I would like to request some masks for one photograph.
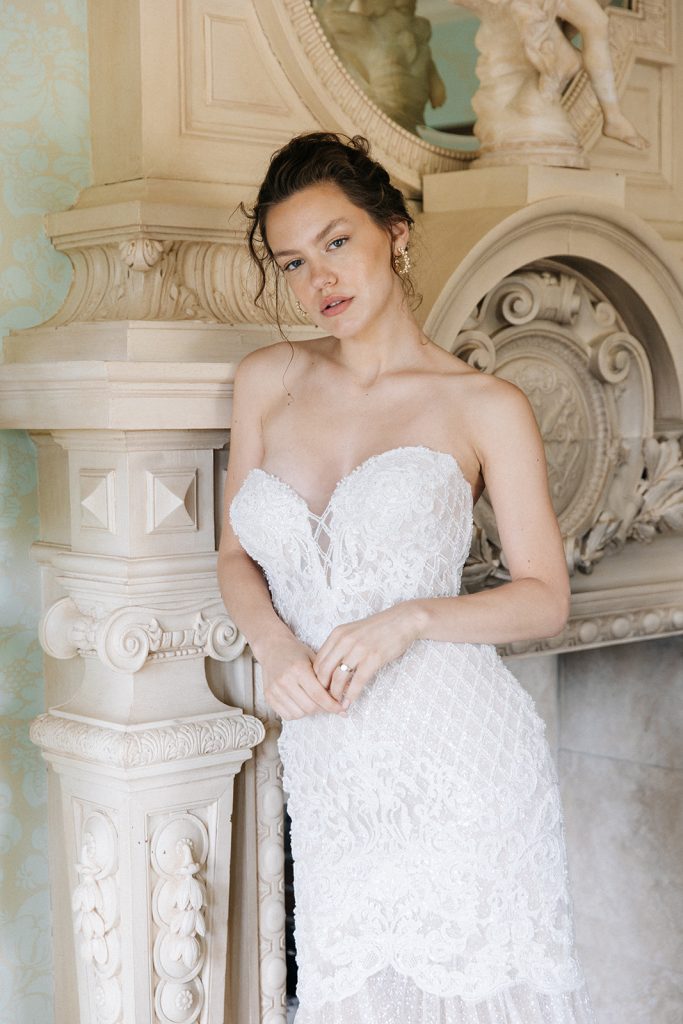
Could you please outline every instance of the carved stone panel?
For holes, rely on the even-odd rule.
[[[104,810],[93,810],[75,800],[74,807],[77,842],[80,846],[80,856],[76,868],[78,882],[73,891],[72,900],[75,930],[85,968],[86,983],[93,1019],[98,1024],[119,1024],[123,1019],[123,1002],[121,978],[121,950],[118,869],[118,835],[115,821]]]
[[[454,351],[476,367],[509,380],[524,390],[533,408],[545,444],[551,495],[564,539],[569,570],[589,573],[604,555],[620,550],[626,542],[651,540],[656,533],[683,529],[683,462],[678,435],[653,437],[653,381],[648,358],[641,342],[628,331],[615,306],[582,274],[546,259],[505,278],[481,300],[459,334]],[[470,558],[465,568],[465,581],[472,585],[510,578],[488,497],[485,491],[475,510],[475,537]]]

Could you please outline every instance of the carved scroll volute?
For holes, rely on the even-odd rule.
[[[39,629],[42,648],[54,658],[65,659],[77,656],[96,655],[104,666],[117,672],[138,673],[149,660],[209,656],[221,661],[230,661],[239,656],[245,645],[245,639],[225,613],[218,612],[216,607],[199,610],[195,615],[140,607],[124,607],[100,616],[81,613],[72,598],[65,596],[50,606],[42,618]]]
[[[525,392],[533,408],[545,445],[551,494],[564,539],[569,570],[588,572],[607,552],[616,551],[630,538],[641,540],[678,522],[681,454],[677,441],[652,439],[653,385],[649,363],[643,345],[627,330],[614,306],[583,275],[548,260],[506,277],[483,298],[464,325],[453,350],[475,367],[510,380]],[[475,528],[472,547],[464,575],[466,584],[475,585],[510,577],[486,491],[475,509]],[[644,439],[650,453],[650,467],[646,466]]]
[[[458,337],[457,354],[470,365],[477,369],[487,373],[493,373],[496,365],[496,354],[495,347],[490,337],[481,331],[473,330],[463,330]]]

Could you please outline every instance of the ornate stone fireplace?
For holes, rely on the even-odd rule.
[[[31,551],[42,570],[48,709],[31,732],[49,764],[56,1021],[61,1022],[285,1024],[283,801],[276,744],[278,724],[258,695],[257,666],[224,613],[215,578],[235,365],[246,352],[277,337],[252,306],[237,203],[251,196],[270,152],[294,132],[320,126],[366,132],[413,204],[424,254],[419,269],[426,333],[483,371],[500,373],[525,388],[546,440],[550,477],[572,574],[573,614],[562,636],[502,651],[539,704],[561,767],[572,861],[577,867],[579,937],[590,949],[595,921],[611,919],[591,885],[594,865],[603,886],[620,848],[604,840],[604,812],[621,763],[632,787],[613,808],[616,821],[638,818],[658,786],[670,804],[679,799],[656,773],[683,769],[667,721],[683,686],[679,661],[683,631],[683,346],[683,278],[670,243],[645,218],[644,188],[659,189],[656,220],[665,221],[666,147],[629,166],[629,184],[607,155],[596,171],[524,167],[469,170],[463,156],[431,145],[389,121],[361,92],[337,60],[304,0],[177,0],[177,19],[168,19],[166,3],[134,1],[121,21],[107,0],[92,0],[90,12],[94,181],[71,210],[49,217],[49,237],[73,261],[74,281],[65,305],[49,323],[7,339],[0,374],[3,427],[28,429],[38,454],[41,538]],[[669,4],[643,4],[631,42],[640,88],[667,100],[676,50]],[[477,532],[464,578],[471,589],[505,579],[505,561],[485,494],[477,506]],[[616,1011],[608,979],[622,948],[638,963],[635,913],[611,954],[596,950],[595,987],[602,999],[602,1024],[640,1018]],[[676,976],[663,941],[651,955],[660,973],[650,986],[666,1013],[675,1005]],[[683,892],[669,852],[652,862],[652,888],[670,886],[673,901]],[[638,703],[660,708],[662,748],[636,724]],[[582,93],[583,132],[591,135],[590,102]],[[289,309],[291,337],[308,333]],[[609,731],[614,706],[622,735]],[[660,141],[673,124],[657,123]]]

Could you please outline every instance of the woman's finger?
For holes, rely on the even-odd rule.
[[[338,702],[334,697],[322,684],[311,668],[311,672],[300,676],[297,681],[299,686],[306,694],[309,699],[313,702],[315,711],[324,711],[330,713],[339,713],[343,710]]]
[[[349,627],[341,626],[334,629],[329,635],[314,658],[313,665],[314,672],[325,688],[329,689],[333,672],[342,659],[341,652],[345,646],[347,650],[351,641]]]
[[[288,720],[304,717],[306,713],[297,703],[294,699],[285,694],[281,693],[270,702],[268,702],[270,707],[283,719]]]
[[[344,709],[322,686],[310,668],[310,671],[281,679],[278,684],[269,695],[271,699],[271,706],[278,712],[285,711],[289,717],[301,717],[322,712],[331,713],[342,713]]]
[[[360,667],[354,659],[353,652],[337,665],[332,674],[329,693],[334,697],[336,701],[341,702],[344,692],[351,682]],[[349,670],[345,672],[343,665]]]
[[[357,700],[365,687],[375,674],[376,669],[367,663],[357,670],[353,675],[343,694],[341,701],[341,706],[347,708]]]
[[[345,665],[354,670],[357,666],[359,657],[362,652],[354,653],[354,641],[350,636],[340,639],[330,650],[329,654],[321,661],[315,669],[317,677],[325,688],[336,695],[337,689],[333,689],[333,684],[341,672],[342,676],[347,675],[339,666]]]

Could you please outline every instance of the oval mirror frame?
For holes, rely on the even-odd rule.
[[[309,0],[255,0],[257,15],[275,53],[301,97],[318,121],[327,129],[350,134],[362,133],[372,142],[375,155],[387,168],[396,183],[411,200],[421,198],[423,175],[466,169],[476,160],[476,151],[461,151],[434,145],[399,125],[372,101],[348,72],[326,36]],[[589,150],[601,137],[601,112],[586,74],[581,70],[562,97],[562,103],[584,149]],[[634,12],[612,8],[610,19],[610,43],[619,93],[632,66],[639,33],[637,23],[648,18],[650,0],[644,0],[643,9],[634,17]]]
[[[476,154],[438,147],[423,140],[417,135],[399,125],[374,103],[351,76],[334,50],[308,0],[255,0],[259,19],[275,53],[302,99],[322,125],[329,130],[364,135],[371,141],[375,157],[384,164],[395,182],[409,198],[421,198],[423,175],[465,169]]]

